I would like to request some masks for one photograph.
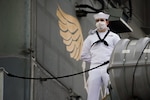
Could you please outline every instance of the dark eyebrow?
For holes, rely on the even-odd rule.
[[[105,19],[96,19],[96,22],[101,21],[105,21]]]

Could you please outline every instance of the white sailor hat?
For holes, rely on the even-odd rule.
[[[104,19],[108,19],[110,15],[106,14],[102,12],[98,12],[100,13],[94,15],[93,17],[96,19],[103,18]]]

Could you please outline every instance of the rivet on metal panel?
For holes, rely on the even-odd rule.
[[[127,60],[124,58],[123,61],[124,62]]]

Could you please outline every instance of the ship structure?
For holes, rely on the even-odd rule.
[[[87,100],[87,83],[89,68],[89,64],[80,60],[80,56],[84,40],[87,36],[90,29],[95,29],[95,22],[93,16],[94,13],[103,12],[110,14],[109,25],[110,30],[119,35],[121,39],[115,47],[110,60],[110,64],[107,71],[110,77],[110,83],[108,87],[110,91],[110,96],[105,97],[102,87],[100,94],[103,100],[150,100],[150,71],[149,67],[150,57],[149,53],[150,53],[149,45],[150,41],[149,37],[150,27],[150,5],[150,0],[0,0],[0,100]]]

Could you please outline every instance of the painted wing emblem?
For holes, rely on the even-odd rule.
[[[83,43],[83,38],[81,28],[78,20],[74,17],[68,14],[67,14],[61,10],[62,9],[58,6],[57,12],[58,20],[59,18],[58,22],[60,29],[60,34],[63,39],[63,42],[66,46],[66,50],[70,53],[70,57],[73,58],[78,61],[80,59],[80,55]]]

